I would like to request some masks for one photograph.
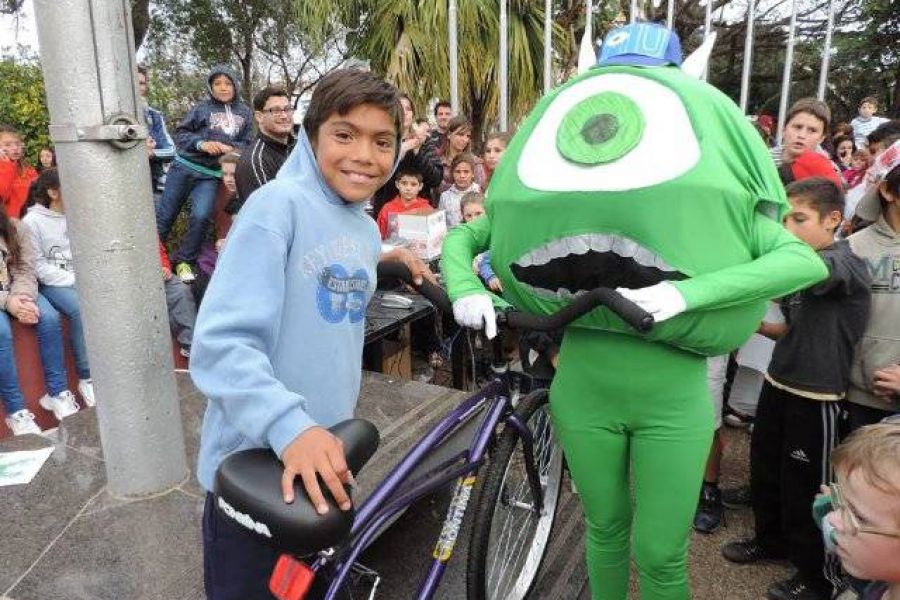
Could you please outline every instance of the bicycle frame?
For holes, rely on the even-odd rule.
[[[532,437],[530,429],[513,414],[509,396],[508,378],[498,378],[464,401],[430,430],[405,456],[362,504],[356,514],[348,543],[344,547],[323,552],[311,567],[318,575],[337,554],[341,555],[330,569],[336,573],[329,584],[325,600],[334,600],[358,557],[387,522],[417,500],[432,493],[453,480],[458,480],[441,532],[435,545],[431,566],[416,595],[417,600],[429,600],[433,597],[452,555],[457,536],[470,501],[476,473],[483,464],[488,445],[501,421],[515,428],[525,444],[526,468],[538,511],[544,501],[531,451]],[[397,493],[418,467],[431,453],[486,405],[484,415],[468,448],[415,479],[410,489]],[[461,464],[451,467],[462,460]]]

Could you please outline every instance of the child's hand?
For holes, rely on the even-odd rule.
[[[40,312],[35,302],[26,296],[17,294],[9,296],[6,308],[7,312],[23,324],[36,324],[40,316]]]
[[[164,267],[162,267],[163,277],[164,281],[166,281],[170,280],[172,276],[172,272],[170,268]]]
[[[282,489],[284,501],[291,504],[294,500],[294,480],[297,475],[301,476],[307,494],[319,514],[325,514],[328,508],[317,478],[317,474],[322,478],[335,500],[342,510],[349,510],[353,505],[343,486],[343,484],[354,485],[355,481],[347,465],[341,440],[322,427],[314,426],[305,431],[292,441],[285,450],[282,457],[284,468],[282,479]]]
[[[503,292],[502,284],[498,277],[492,277],[488,283],[488,287],[494,292],[499,293]]]
[[[893,365],[874,371],[873,393],[877,396],[883,398],[890,398],[895,395],[900,394],[900,365]]]
[[[397,247],[381,255],[380,261],[396,261],[405,265],[410,271],[413,281],[417,285],[421,285],[425,279],[437,286],[438,284],[434,274],[426,264],[411,251],[407,248]]]
[[[222,155],[232,151],[233,147],[223,143],[214,141],[207,141],[200,144],[199,149],[205,153],[215,156]]]

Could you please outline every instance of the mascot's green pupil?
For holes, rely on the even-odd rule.
[[[587,121],[582,129],[581,134],[585,141],[590,144],[599,144],[607,141],[613,138],[616,134],[618,130],[618,121],[615,115],[607,114],[603,114],[592,117]]]
[[[563,157],[572,162],[588,166],[600,165],[618,160],[636,147],[642,138],[645,122],[642,112],[635,102],[623,94],[612,92],[604,92],[581,101],[566,114],[557,130],[557,148]]]

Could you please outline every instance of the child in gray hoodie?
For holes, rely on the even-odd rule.
[[[39,293],[46,298],[54,309],[68,318],[71,343],[79,380],[78,391],[87,406],[94,406],[95,401],[84,337],[71,248],[69,241],[62,194],[58,173],[54,167],[43,172],[33,184],[31,192],[34,203],[23,219],[29,230],[31,243],[36,258],[35,273],[39,286]],[[78,410],[73,394],[67,390],[55,395],[49,394],[39,401],[42,407],[53,412],[60,419]]]

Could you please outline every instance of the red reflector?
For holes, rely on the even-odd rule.
[[[269,581],[269,589],[278,600],[303,600],[308,592],[315,578],[315,572],[303,562],[287,554],[281,554],[278,560]]]

